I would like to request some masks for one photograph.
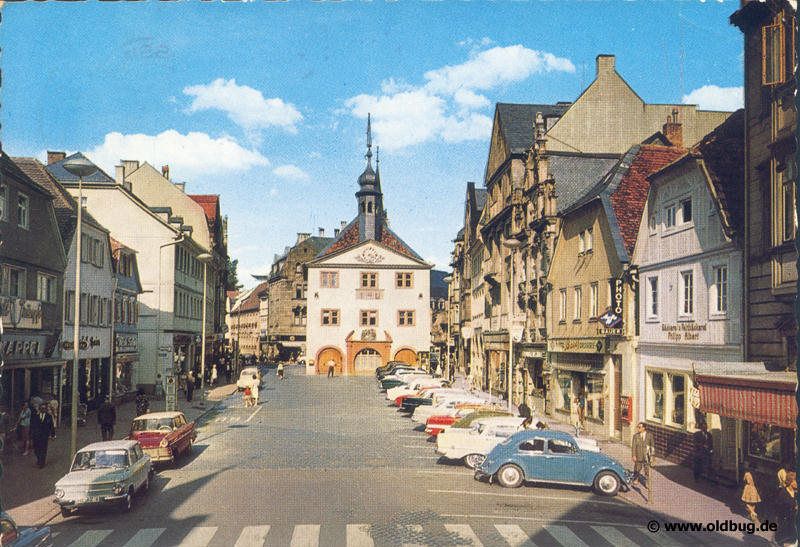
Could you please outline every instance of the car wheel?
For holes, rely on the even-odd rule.
[[[467,467],[471,469],[475,469],[479,465],[485,460],[485,456],[483,454],[479,454],[475,453],[476,454],[470,454],[464,457],[464,462]]]
[[[602,495],[611,496],[616,495],[620,487],[620,480],[615,473],[608,471],[600,472],[595,478],[594,485],[595,490]]]
[[[63,518],[68,518],[71,514],[72,511],[68,508],[65,507],[61,507],[60,511]]]
[[[497,475],[498,482],[504,487],[509,488],[514,488],[518,487],[522,484],[524,477],[521,469],[517,465],[511,464],[505,464],[498,470]]]
[[[133,486],[131,486],[126,493],[125,497],[123,500],[123,509],[125,512],[129,512],[132,510],[133,502]]]

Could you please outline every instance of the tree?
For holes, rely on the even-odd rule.
[[[226,284],[226,290],[236,290],[239,284],[237,275],[238,259],[232,260],[229,257],[226,266],[227,275]]]

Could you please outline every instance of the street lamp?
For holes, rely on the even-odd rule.
[[[207,295],[207,266],[209,261],[213,259],[212,255],[208,253],[201,253],[195,258],[203,263],[203,294],[202,301],[203,305],[202,316],[201,360],[201,399],[200,406],[205,407],[205,394],[204,390],[205,370],[206,338],[206,333],[207,305],[206,301]]]
[[[99,169],[84,157],[75,157],[62,164],[65,170],[78,177],[78,197],[76,238],[75,269],[74,313],[73,346],[74,358],[71,377],[71,425],[70,448],[70,460],[75,456],[77,449],[77,427],[78,393],[77,387],[78,381],[80,309],[81,269],[82,212],[82,179],[93,174]]]
[[[451,274],[443,278],[443,281],[448,284],[448,302],[447,325],[447,331],[445,343],[446,343],[446,354],[447,380],[451,379],[450,371],[451,367],[450,358],[450,342],[452,318],[451,303],[452,284],[454,278]]]
[[[511,410],[512,406],[512,385],[513,363],[513,335],[512,333],[514,313],[514,250],[518,248],[522,245],[521,241],[514,239],[505,239],[501,242],[503,246],[510,249],[510,290],[509,301],[508,322],[509,344],[507,381],[508,395],[508,409]]]

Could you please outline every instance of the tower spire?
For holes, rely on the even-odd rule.
[[[372,154],[371,149],[372,145],[371,128],[371,115],[372,114],[368,113],[367,136],[367,150],[366,157],[369,165],[371,165],[371,160]]]

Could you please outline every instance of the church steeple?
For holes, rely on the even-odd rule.
[[[371,163],[372,154],[371,115],[368,113],[367,132],[367,151],[365,155],[367,162],[366,168],[359,178],[358,183],[360,188],[356,195],[358,203],[359,233],[359,240],[364,241],[369,239],[378,240],[380,236],[383,217],[383,206],[379,175],[373,169]]]

